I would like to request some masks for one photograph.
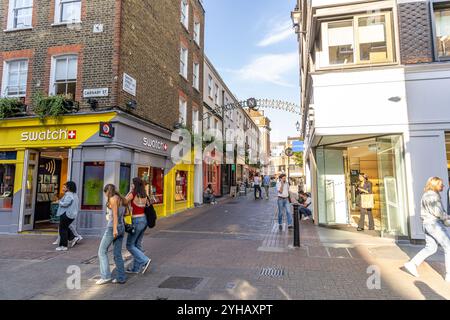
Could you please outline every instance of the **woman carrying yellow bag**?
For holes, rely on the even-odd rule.
[[[357,189],[357,193],[358,193],[360,201],[359,200],[360,208],[360,219],[357,231],[363,231],[365,224],[365,215],[367,214],[369,218],[369,230],[374,230],[374,220],[372,210],[374,207],[374,197],[372,191],[372,183],[368,179],[368,175],[366,174],[360,173],[359,177],[360,183]]]

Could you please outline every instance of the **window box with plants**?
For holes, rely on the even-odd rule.
[[[75,113],[79,111],[79,103],[73,100],[71,95],[62,95],[46,96],[41,93],[39,93],[34,96],[34,110],[35,114],[39,116],[39,118],[43,119],[47,117],[51,117],[58,118],[66,114]]]
[[[3,97],[5,98],[0,98],[0,119],[2,119],[22,116],[26,115],[26,111],[27,107],[21,98],[11,98]]]

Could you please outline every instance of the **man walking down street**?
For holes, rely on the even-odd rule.
[[[270,199],[269,198],[269,193],[271,180],[269,175],[266,174],[263,179],[263,186],[265,190],[266,200]]]
[[[277,183],[276,187],[278,194],[278,218],[279,228],[280,232],[282,229],[283,207],[286,211],[287,220],[288,224],[288,229],[292,229],[293,227],[292,214],[290,210],[289,195],[289,184],[286,180],[286,174],[281,174]]]

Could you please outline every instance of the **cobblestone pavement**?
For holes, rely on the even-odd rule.
[[[390,240],[373,237],[365,234],[334,230],[314,226],[310,221],[301,221],[301,248],[293,248],[292,231],[286,230],[286,225],[279,231],[275,215],[276,209],[276,199],[266,200],[254,200],[250,197],[226,199],[216,206],[204,206],[167,218],[158,220],[157,228],[145,231],[144,246],[147,255],[152,258],[151,269],[144,275],[131,275],[125,285],[94,285],[99,276],[99,267],[96,255],[100,238],[87,238],[69,252],[57,253],[51,244],[55,237],[42,235],[0,235],[0,299],[187,299],[357,299],[450,299],[450,285],[443,280],[444,272],[443,256],[441,252],[419,268],[421,278],[414,278],[400,268],[406,260],[420,250],[422,246],[400,245]],[[81,290],[69,290],[66,284],[68,275],[67,268],[74,265],[81,269]],[[372,274],[370,265],[381,271],[380,289],[369,278]],[[124,247],[126,263],[132,262]]]

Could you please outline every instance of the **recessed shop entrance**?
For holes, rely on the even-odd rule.
[[[360,200],[357,190],[360,183],[360,174],[366,174],[372,187],[373,203],[374,232],[378,235],[390,237],[408,237],[406,199],[406,187],[404,163],[403,141],[401,135],[391,135],[362,139],[358,139],[322,146],[316,148],[316,155],[318,171],[318,201],[319,223],[323,225],[334,226],[358,227],[361,215]],[[364,229],[369,229],[368,219],[366,215]]]
[[[44,149],[26,150],[25,154],[20,217],[19,226],[19,231],[29,231],[33,230],[42,231],[57,231],[59,221],[56,216],[56,212],[58,207],[58,200],[63,196],[62,185],[70,179],[71,149],[58,148],[56,149]]]

